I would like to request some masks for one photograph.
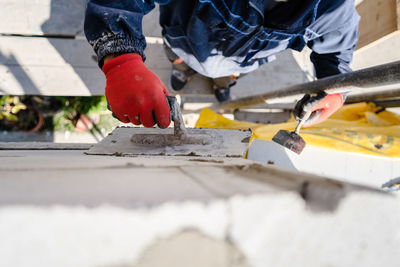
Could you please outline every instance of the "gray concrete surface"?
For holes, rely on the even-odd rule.
[[[0,266],[105,266],[109,267],[136,266],[158,266],[162,263],[180,266],[271,266],[398,266],[397,256],[400,245],[400,200],[398,195],[384,193],[377,190],[344,182],[282,169],[274,166],[263,166],[244,159],[217,157],[206,158],[192,157],[124,157],[88,156],[79,151],[0,151]]]
[[[220,266],[224,267],[307,266],[313,267],[326,266],[399,266],[400,240],[400,198],[398,194],[388,194],[375,188],[272,166],[265,166],[240,158],[219,157],[161,156],[119,157],[84,155],[82,151],[0,150],[0,266],[120,267],[175,266]],[[81,36],[82,11],[67,12],[67,7],[82,6],[84,1],[77,0],[67,4],[61,1],[22,1],[0,0],[4,7],[0,12],[7,22],[0,27],[0,33],[29,35],[58,34],[73,36],[77,35],[76,39],[68,39],[1,36],[0,57],[0,93],[60,95],[80,95],[103,94],[104,80],[93,59],[91,50]],[[249,95],[311,79],[313,71],[306,49],[305,53],[287,52],[278,55],[278,60],[239,80],[231,93],[235,96]],[[156,37],[148,46],[146,63],[169,86],[170,67]],[[159,37],[157,10],[146,16],[143,23],[146,36]],[[366,59],[355,62],[357,67],[370,62]],[[76,14],[81,18],[64,27]],[[62,20],[62,31],[55,31],[59,25]],[[366,50],[358,57],[367,57]],[[27,11],[21,16],[21,8]],[[58,19],[66,14],[70,17]]]

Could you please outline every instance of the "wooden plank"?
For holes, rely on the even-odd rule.
[[[396,0],[396,8],[397,24],[397,30],[400,30],[400,0]]]
[[[0,36],[0,93],[17,95],[26,94],[59,95],[100,95],[104,94],[105,81],[104,76],[93,59],[94,53],[92,49],[85,39],[66,39],[52,38]],[[241,96],[255,94],[292,84],[308,81],[307,75],[303,72],[305,64],[295,60],[290,50],[278,55],[278,59],[239,79],[238,84],[232,88],[232,95]],[[165,56],[161,43],[149,43],[145,52],[147,57],[146,65],[159,76],[166,86],[170,89],[170,81],[171,65]],[[186,87],[183,91],[175,92],[171,90],[171,94],[179,93],[185,95],[201,96],[213,94],[209,79],[197,76]]]
[[[83,32],[83,21],[85,9],[85,0],[70,0],[66,1],[60,0],[0,0],[0,16],[5,23],[0,23],[0,33],[7,34],[16,34],[39,35],[46,34],[69,35],[75,35]]]
[[[105,81],[104,76],[98,67],[97,62],[93,59],[94,53],[91,47],[86,40],[31,37],[16,37],[4,36],[0,38],[0,94],[13,94],[17,95],[26,94],[59,95],[100,95],[104,94]],[[166,82],[168,82],[170,71],[170,64],[163,52],[160,44],[149,44],[146,52],[148,59],[146,63],[152,69]]]
[[[0,94],[25,95],[64,95],[77,96],[100,95],[104,94],[104,84],[105,84],[103,76],[99,70],[86,68],[57,67],[35,66],[27,66],[23,67],[19,66],[0,66]]]
[[[85,0],[0,0],[0,16],[5,23],[0,23],[0,34],[44,35],[61,35],[70,36],[83,35],[83,28],[85,12]],[[143,21],[143,33],[147,36],[161,36],[161,28],[158,22],[159,13],[157,5],[155,10],[146,15]]]
[[[17,94],[68,95],[93,95],[103,94],[104,86],[105,82],[102,74],[99,70],[96,62],[92,57],[94,54],[89,44],[84,40],[48,38],[12,37],[0,37],[0,89],[2,94]]]
[[[355,70],[374,66],[392,62],[400,60],[400,30],[390,34],[356,51],[353,58],[352,67]]]
[[[71,65],[81,67],[96,67],[97,65],[95,59],[91,58],[95,55],[90,45],[83,39],[78,40],[74,39],[51,38],[31,37],[20,37],[4,36],[0,38],[0,52],[4,55],[0,60],[1,64],[10,65],[33,66],[65,66],[67,62]]]
[[[398,9],[398,0],[364,0],[357,6],[357,10],[361,17],[361,20],[359,26],[359,40],[357,45],[357,49],[365,46],[370,43],[395,31],[398,29],[398,19],[396,13],[396,9]],[[395,6],[397,1],[397,7]]]
[[[8,65],[16,65],[29,66],[33,65],[58,66],[63,66],[67,63],[73,66],[80,67],[97,67],[97,61],[92,57],[95,55],[92,48],[84,38],[80,39],[47,38],[35,37],[26,37],[0,36],[0,51],[4,54],[14,55],[14,57],[0,59],[0,63]],[[146,52],[147,59],[146,63],[151,68],[170,68],[170,64],[165,55],[161,44],[157,43],[153,44],[148,44]]]

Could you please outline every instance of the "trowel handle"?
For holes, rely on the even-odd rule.
[[[300,130],[304,123],[308,120],[312,113],[311,109],[307,109],[305,113],[303,118],[299,120],[299,122],[294,132],[297,134],[299,134]]]
[[[175,96],[166,96],[170,109],[170,119],[171,121],[175,121],[175,119],[174,119],[176,116],[177,115],[176,106],[179,106],[177,102],[177,100]]]
[[[174,123],[174,134],[178,136],[186,135],[187,132],[185,127],[184,124],[180,109],[180,107],[175,96],[166,96],[168,102],[170,107],[170,117],[171,119]]]

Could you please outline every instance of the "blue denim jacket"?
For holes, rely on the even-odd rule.
[[[219,77],[237,73],[246,73],[273,59],[275,54],[289,48],[300,51],[307,45],[312,49],[311,60],[315,66],[317,77],[320,78],[351,71],[349,66],[358,37],[358,25],[359,17],[354,6],[354,0],[290,0],[286,2],[279,2],[271,7],[271,0],[121,0],[117,1],[105,0],[88,0],[85,23],[85,34],[98,56],[100,64],[107,54],[132,52],[140,54],[144,59],[145,39],[142,33],[142,17],[153,9],[156,1],[160,6],[160,22],[165,40],[176,54],[184,59],[187,64],[200,73],[209,77]]]

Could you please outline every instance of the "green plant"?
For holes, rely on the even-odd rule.
[[[19,120],[17,116],[17,115],[21,110],[25,110],[27,108],[26,105],[21,102],[19,97],[17,96],[2,96],[0,99],[0,104],[1,108],[0,113],[0,120],[3,119],[16,122]]]
[[[60,102],[61,110],[59,113],[54,116],[54,122],[55,130],[65,130],[74,131],[75,126],[81,115],[88,115],[101,114],[107,110],[107,102],[105,96],[79,97],[61,97],[55,97]]]
[[[105,108],[106,108],[106,104],[105,97],[103,96],[93,96],[91,97],[55,97],[61,102],[62,106],[62,110],[67,113],[75,115],[78,114],[87,114],[98,109]],[[105,102],[105,107],[104,105]]]

